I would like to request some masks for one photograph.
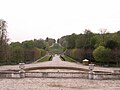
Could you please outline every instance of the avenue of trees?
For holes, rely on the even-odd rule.
[[[47,37],[45,40],[41,39],[27,40],[20,43],[21,42],[11,42],[10,44],[8,43],[9,39],[7,37],[7,24],[5,20],[1,19],[0,20],[0,63],[1,65],[6,64],[17,64],[21,62],[28,63],[34,62],[36,60],[46,55],[49,51],[50,49],[52,52],[56,52],[59,53],[64,51],[64,54],[78,61],[78,62],[82,62],[85,59],[91,60],[89,61],[100,65],[119,66],[120,66],[120,31],[118,31],[114,33],[109,33],[105,32],[107,31],[106,29],[102,29],[101,28],[100,33],[94,33],[89,30],[86,29],[83,34],[78,34],[72,33],[74,34],[64,36],[57,40],[57,43],[59,44],[54,44],[56,43],[55,39],[49,38]],[[59,50],[57,50],[58,48],[59,46]]]
[[[120,67],[120,31],[113,33],[108,33],[107,34],[106,29],[101,29],[100,33],[94,33],[89,30],[86,29],[84,32],[84,34],[81,34],[77,35],[73,33],[74,34],[70,35],[64,36],[57,40],[59,41],[56,41],[62,45],[62,46],[66,48],[65,54],[68,56],[73,58],[80,62],[82,62],[82,60],[87,59],[91,61],[89,62],[93,62],[97,64],[104,65],[118,66],[119,65]]]

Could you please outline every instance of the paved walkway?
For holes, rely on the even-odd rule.
[[[88,69],[89,67],[90,66],[86,66],[81,64],[74,63],[63,61],[62,62],[58,55],[56,55],[54,56],[52,61],[44,62],[33,64],[25,64],[25,68],[29,68],[40,67],[72,67],[81,68]],[[4,66],[0,66],[0,70],[19,70],[19,65],[6,65]],[[117,70],[120,68],[111,68],[97,67],[95,66],[94,70],[96,71],[100,71],[98,70],[102,71],[106,71],[110,72],[117,69]]]

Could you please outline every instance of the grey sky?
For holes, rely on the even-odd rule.
[[[62,36],[74,33],[78,34],[83,32],[85,29],[89,29],[94,32],[99,32],[100,27],[101,28],[103,28],[107,29],[107,31],[111,32],[115,32],[119,30],[120,30],[120,6],[119,4],[120,0],[0,0],[0,17],[8,22],[8,36],[10,39],[10,41],[21,41],[28,40],[36,38],[37,39],[41,38],[45,39],[47,37],[54,38],[56,39],[61,37]]]

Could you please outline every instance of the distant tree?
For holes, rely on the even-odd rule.
[[[36,47],[41,49],[45,49],[46,48],[45,45],[46,47],[45,42],[43,39],[38,39],[40,40],[34,40],[34,47]]]
[[[76,44],[75,41],[76,43],[76,34],[73,33],[73,34],[66,37],[67,44],[67,48],[70,49],[71,49],[75,48]]]
[[[48,36],[45,41],[48,42],[49,40]]]
[[[66,37],[68,36],[64,36],[59,39],[59,44],[64,47],[66,48],[67,44],[67,42]]]
[[[10,47],[22,46],[20,42],[11,42],[10,45]]]
[[[86,41],[85,36],[84,34],[80,34],[79,36],[78,34],[75,44],[76,42],[76,48],[84,48],[86,46],[86,42],[84,41]]]
[[[102,29],[101,27],[100,32],[102,38],[102,42],[105,43],[105,35],[107,31],[107,29]]]
[[[14,46],[16,47],[12,47],[11,50],[11,56],[10,60],[11,64],[17,64],[21,62],[24,62],[24,48],[23,48],[20,46]]]
[[[27,40],[23,42],[22,41],[22,46],[25,48],[34,48],[34,44],[33,40]]]
[[[117,42],[118,44],[119,49],[120,47],[120,35],[118,33],[114,33],[113,35],[112,33],[111,39]]]
[[[59,43],[60,39],[57,39],[57,43]]]
[[[94,34],[89,30],[85,29],[84,34],[82,34],[78,35],[77,39],[76,40],[76,48],[91,48],[95,46],[92,46],[91,42],[91,38],[92,38]]]
[[[97,43],[98,41],[96,36],[94,36],[90,39],[90,43],[93,48],[97,47]],[[99,45],[99,44],[98,43],[98,45]]]
[[[118,33],[116,34],[120,35],[120,30],[116,32]]]

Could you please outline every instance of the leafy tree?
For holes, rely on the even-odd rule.
[[[19,62],[24,62],[24,48],[23,48],[20,46],[14,46],[16,47],[12,47],[11,50],[11,58],[10,59],[11,63],[16,64],[21,63]]]
[[[7,37],[7,28],[6,30],[7,26],[7,22],[5,20],[1,19],[0,20],[0,62],[3,63],[7,63],[4,61],[6,61],[8,57],[7,58],[8,54],[7,56],[8,43],[7,43],[9,39]]]
[[[84,35],[80,34],[79,36],[78,34],[75,44],[76,42],[76,48],[84,48],[86,44]]]
[[[73,33],[73,34],[66,37],[67,44],[67,48],[70,49],[76,48],[75,47],[76,34]]]
[[[67,44],[67,39],[66,41],[67,36],[64,36],[59,39],[59,44],[65,48],[66,48]]]
[[[50,38],[49,37],[47,41],[50,47],[52,45],[57,41],[54,39]]]
[[[104,46],[100,46],[98,47],[93,51],[93,55],[96,61],[98,61],[104,63],[109,63],[109,62],[111,58],[110,57],[111,49],[105,48]]]
[[[116,41],[112,40],[108,40],[106,43],[105,47],[108,48],[113,49],[118,47],[118,43]]]
[[[76,43],[76,48],[91,48],[95,46],[92,46],[91,42],[91,38],[95,35],[89,30],[85,29],[84,34],[81,34],[77,36]]]
[[[34,44],[33,40],[30,40],[22,42],[22,46],[25,48],[34,48]]]
[[[10,46],[12,47],[21,46],[22,46],[20,42],[11,42]]]
[[[40,48],[41,49],[45,49],[45,45],[46,47],[45,42],[43,39],[38,39],[40,40],[34,40],[34,47]]]

